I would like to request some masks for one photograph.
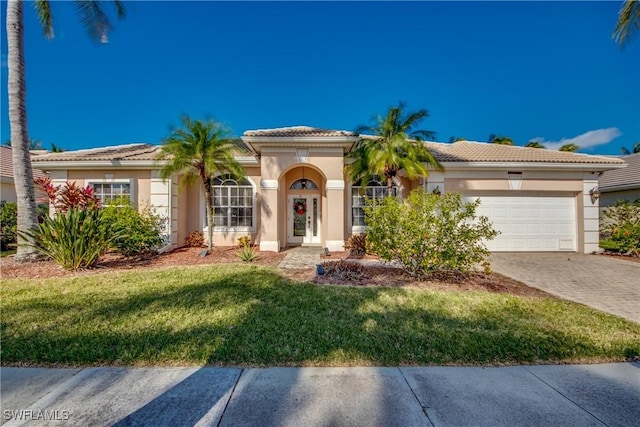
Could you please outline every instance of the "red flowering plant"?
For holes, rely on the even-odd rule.
[[[50,176],[36,178],[35,183],[41,187],[45,192],[56,212],[57,213],[66,213],[69,209],[90,210],[100,208],[100,199],[96,196],[94,191],[90,186],[82,187],[78,186],[75,182],[67,182],[63,185],[53,186]]]

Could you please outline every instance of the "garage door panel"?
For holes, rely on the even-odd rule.
[[[495,229],[502,233],[493,240],[486,243],[491,251],[558,251],[563,250],[576,251],[576,206],[574,197],[565,197],[481,196],[469,196],[464,198],[469,202],[478,198],[482,201],[476,212],[476,214],[488,217]]]

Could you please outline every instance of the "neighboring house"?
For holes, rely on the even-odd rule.
[[[627,163],[627,168],[612,170],[603,172],[599,179],[599,191],[600,193],[599,204],[601,208],[612,206],[618,200],[624,200],[633,201],[640,198],[640,153],[637,153],[629,155],[617,157]]]
[[[16,202],[17,198],[15,188],[12,161],[12,151],[10,147],[6,146],[0,146],[0,200],[8,202]],[[45,175],[40,170],[33,168],[33,175],[34,179]],[[36,153],[32,153],[32,159],[34,158],[34,154],[38,155],[47,152],[45,151],[37,151]],[[36,195],[39,201],[45,193],[37,193]],[[47,200],[42,200],[43,203],[47,203]]]
[[[348,182],[344,172],[345,156],[360,136],[352,132],[300,127],[246,131],[238,142],[237,160],[245,167],[247,178],[234,180],[224,175],[214,179],[215,211],[214,244],[235,245],[239,236],[250,235],[263,251],[278,251],[291,245],[319,245],[339,252],[350,235],[365,230],[360,187]],[[405,198],[412,189],[423,187],[432,192],[458,192],[468,199],[481,198],[479,214],[486,215],[502,233],[488,245],[494,251],[570,251],[587,253],[598,249],[598,200],[591,197],[590,192],[597,187],[599,172],[624,167],[626,163],[615,158],[493,144],[461,141],[452,144],[425,143],[444,167],[444,172],[432,171],[427,179],[411,181],[402,176],[395,180],[394,193]],[[205,229],[205,202],[199,185],[178,190],[177,176],[168,181],[161,180],[156,157],[160,147],[147,144],[132,144],[120,146],[49,154],[32,159],[34,164],[51,175],[54,185],[69,180],[92,186],[100,197],[107,200],[117,195],[127,195],[139,206],[149,203],[157,212],[167,218],[167,232],[174,247],[182,245],[189,231]],[[373,181],[365,184],[365,192],[373,197],[384,197],[387,184]]]

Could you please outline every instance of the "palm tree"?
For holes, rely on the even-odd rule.
[[[6,28],[8,53],[7,57],[8,77],[8,108],[11,133],[12,159],[17,200],[18,218],[17,222],[18,238],[18,246],[15,260],[20,261],[32,261],[38,257],[36,249],[24,233],[37,225],[37,214],[29,146],[30,140],[28,136],[27,125],[24,48],[23,0],[7,0]],[[105,42],[108,32],[112,29],[109,19],[102,9],[100,2],[93,0],[89,1],[74,1],[91,39]],[[49,0],[37,0],[34,5],[45,35],[49,38],[53,37],[53,20]],[[119,0],[114,0],[119,18],[123,18],[125,13],[123,4]]]
[[[490,143],[504,145],[514,145],[514,141],[510,137],[502,136],[497,136],[494,134],[490,134],[488,141]]]
[[[615,41],[620,45],[624,45],[637,30],[640,29],[640,1],[636,0],[625,0],[622,5],[618,15],[618,20],[612,36]]]
[[[427,110],[423,109],[416,112],[406,113],[404,102],[399,102],[398,106],[390,107],[386,117],[375,116],[372,124],[359,126],[355,131],[362,135],[347,157],[353,161],[345,167],[347,173],[352,182],[366,182],[375,176],[385,176],[390,196],[393,183],[393,179],[402,169],[408,178],[424,177],[428,176],[428,165],[441,169],[442,167],[422,142],[426,139],[433,139],[435,134],[431,131],[415,129],[419,122],[427,118],[429,114]]]
[[[243,168],[234,158],[233,151],[235,146],[228,137],[230,133],[227,127],[213,120],[202,121],[193,119],[186,115],[181,118],[183,127],[173,129],[170,135],[163,142],[158,160],[164,162],[160,172],[163,179],[167,179],[175,175],[179,175],[179,186],[183,187],[194,183],[199,179],[203,187],[206,204],[208,235],[208,252],[212,250],[212,240],[214,223],[213,219],[214,213],[213,201],[212,180],[216,173],[229,173],[234,176],[239,177],[246,175]]]
[[[580,149],[580,147],[572,143],[570,143],[563,145],[559,150],[559,151],[570,152],[574,152]]]
[[[525,146],[525,147],[532,148],[538,148],[545,149],[546,147],[539,142],[537,141],[529,141]]]
[[[54,143],[51,143],[51,152],[56,153],[64,152],[65,151],[63,147],[59,146]]]
[[[632,151],[628,149],[625,147],[621,147],[621,153],[624,155],[628,155],[634,153],[640,153],[640,141],[634,144],[633,149]]]

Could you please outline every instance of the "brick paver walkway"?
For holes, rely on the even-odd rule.
[[[640,323],[640,263],[631,262],[600,255],[581,255],[573,253],[493,253],[492,258],[492,269],[495,271],[562,298],[581,303],[606,312]]]
[[[285,258],[284,258],[277,267],[285,269],[298,269],[315,268],[316,265],[320,263],[320,256],[324,249],[320,247],[294,247],[286,250]]]

